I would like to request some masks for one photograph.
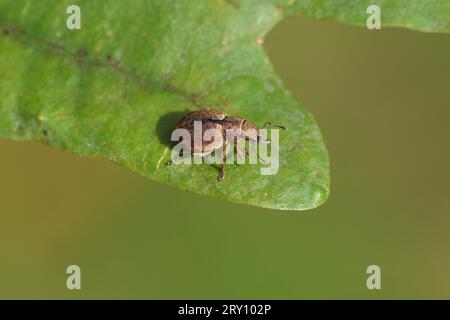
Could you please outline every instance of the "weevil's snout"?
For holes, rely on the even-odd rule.
[[[258,143],[265,144],[269,144],[271,143],[270,139],[266,138],[267,139],[262,139],[262,137],[258,135],[257,140]]]

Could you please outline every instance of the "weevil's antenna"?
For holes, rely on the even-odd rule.
[[[265,123],[261,129],[265,129],[268,126],[276,127],[284,130],[287,131],[287,128],[283,126],[277,125],[275,125],[269,122],[265,122]],[[258,142],[264,144],[269,144],[271,143],[270,139],[268,139],[264,141],[260,141],[259,136],[258,137]]]
[[[262,128],[263,130],[266,126],[270,126],[279,128],[284,130],[287,131],[287,128],[283,126],[277,125],[275,125],[269,122],[265,122],[265,123]]]

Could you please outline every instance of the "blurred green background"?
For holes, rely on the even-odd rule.
[[[330,153],[332,172],[332,191],[329,201],[318,209],[304,212],[283,212],[238,205],[185,193],[135,175],[108,161],[79,158],[37,143],[0,140],[0,253],[0,298],[210,298],[259,298],[282,299],[322,298],[450,298],[450,168],[449,136],[450,131],[450,36],[387,28],[380,31],[299,17],[285,19],[266,38],[266,47],[272,62],[287,86],[309,109],[316,117]],[[66,267],[71,264],[80,265],[82,274],[82,290],[66,290]],[[381,290],[367,290],[366,285],[366,267],[372,264],[380,265],[382,274]]]

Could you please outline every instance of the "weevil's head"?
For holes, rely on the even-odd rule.
[[[259,131],[256,126],[252,122],[245,120],[244,120],[242,124],[241,131],[242,129],[242,137],[243,137],[247,140],[255,142],[258,142],[259,135]]]

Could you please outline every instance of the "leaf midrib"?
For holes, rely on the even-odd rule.
[[[167,81],[156,79],[149,79],[149,77],[141,75],[131,68],[126,67],[121,60],[113,60],[111,56],[107,55],[105,59],[97,58],[91,58],[91,55],[87,49],[82,48],[75,51],[72,51],[60,43],[32,36],[25,30],[17,27],[11,24],[5,24],[0,22],[0,31],[2,35],[14,39],[25,47],[28,47],[26,43],[31,43],[40,44],[40,46],[29,46],[36,48],[42,47],[42,51],[50,52],[57,56],[69,57],[72,61],[76,61],[78,65],[83,65],[93,67],[101,67],[113,70],[125,77],[128,77],[138,84],[140,89],[144,91],[150,92],[156,88],[164,92],[174,94],[179,96],[199,107],[204,104],[201,99],[204,94],[200,95],[196,93],[189,93],[181,88],[174,85]]]

